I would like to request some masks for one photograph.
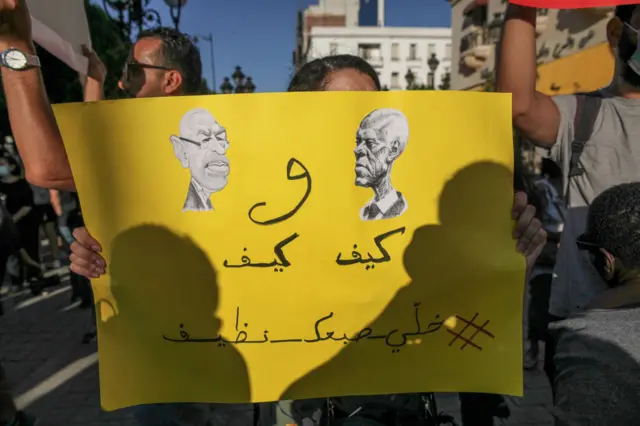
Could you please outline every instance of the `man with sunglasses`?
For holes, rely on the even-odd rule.
[[[599,275],[607,285],[607,289],[586,305],[585,309],[567,319],[554,323],[550,330],[557,342],[554,414],[556,418],[556,426],[588,425],[615,426],[637,425],[640,418],[640,406],[637,399],[640,394],[640,182],[615,185],[595,198],[588,211],[586,232],[577,239],[577,248],[587,255]]]
[[[160,28],[144,31],[139,34],[138,40],[133,47],[123,69],[123,73],[119,86],[130,97],[136,97],[140,98],[198,94],[201,84],[202,64],[198,49],[188,36],[173,29],[160,27]]]
[[[596,296],[606,289],[606,285],[591,266],[584,254],[577,250],[574,241],[584,230],[587,208],[598,194],[617,184],[638,180],[640,173],[640,68],[640,41],[637,36],[640,25],[640,9],[637,3],[617,7],[606,28],[607,39],[615,60],[615,74],[609,86],[596,92],[551,97],[536,91],[536,23],[537,9],[511,4],[507,9],[497,63],[497,91],[512,93],[513,124],[522,136],[538,145],[562,170],[564,186],[563,190],[567,211],[552,284],[549,311],[551,321],[565,318],[583,307]],[[554,343],[550,339],[545,346],[545,369],[552,383],[554,375],[553,356]],[[589,20],[579,11],[570,11],[575,20]]]
[[[40,187],[68,191],[76,191],[75,184],[59,130],[56,123],[44,86],[31,34],[31,22],[26,0],[0,0],[0,50],[2,54],[2,79],[13,133],[24,163],[29,182]],[[202,65],[199,51],[189,37],[173,29],[159,28],[140,33],[123,68],[123,73],[119,86],[128,97],[154,97],[188,95],[198,94],[201,83]]]

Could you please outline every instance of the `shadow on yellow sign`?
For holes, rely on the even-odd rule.
[[[514,394],[522,393],[521,329],[524,264],[511,239],[512,151],[509,95],[460,92],[351,93],[347,92],[217,96],[135,100],[56,106],[55,111],[66,144],[88,227],[103,246],[110,274],[93,282],[99,309],[99,349],[102,404],[107,409],[154,402],[245,402],[347,395],[442,391],[481,391]]]

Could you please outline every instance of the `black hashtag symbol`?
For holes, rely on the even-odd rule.
[[[454,338],[450,341],[449,346],[452,346],[457,340],[462,340],[463,342],[460,348],[462,350],[469,345],[474,347],[479,350],[483,350],[478,344],[474,343],[474,339],[481,333],[492,338],[496,337],[485,328],[489,323],[489,319],[481,325],[476,324],[475,321],[479,314],[476,312],[472,319],[468,320],[457,315],[456,318],[465,324],[460,332],[456,332],[448,328],[447,329],[448,332],[454,335]],[[468,329],[474,332],[469,336],[465,338],[465,333]]]

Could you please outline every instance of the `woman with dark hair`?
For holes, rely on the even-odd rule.
[[[362,58],[351,55],[335,55],[313,60],[303,65],[291,80],[287,92],[318,91],[381,91],[381,86],[378,75],[371,65]]]

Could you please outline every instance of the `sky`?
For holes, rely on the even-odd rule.
[[[285,91],[292,71],[292,54],[295,44],[296,13],[311,4],[317,4],[319,0],[188,0],[182,12],[180,30],[192,35],[205,35],[212,33],[214,40],[214,58],[216,83],[218,87],[224,76],[229,76],[237,65],[241,66],[244,73],[252,77],[258,92],[278,92]],[[449,27],[451,22],[450,3],[445,0],[391,0],[386,2],[385,19],[386,26],[424,26]],[[210,47],[208,42],[201,41],[200,46],[203,62],[203,74],[209,83],[212,79]],[[160,12],[163,19],[163,25],[172,25],[169,10],[164,0],[151,0],[150,6]]]

